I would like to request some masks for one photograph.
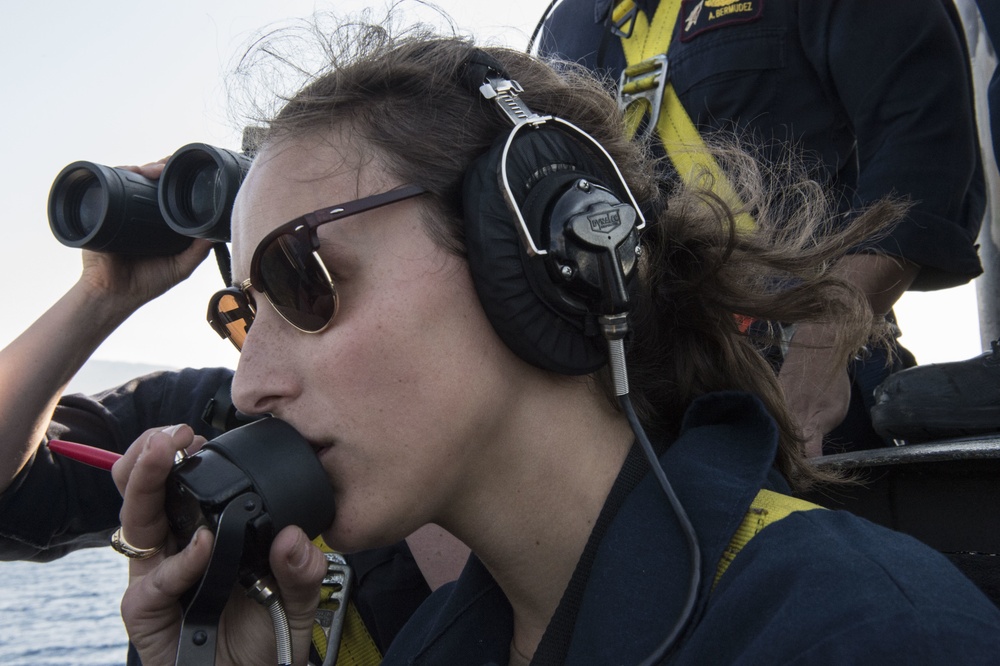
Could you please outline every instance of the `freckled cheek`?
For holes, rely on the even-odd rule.
[[[388,408],[384,401],[391,399],[395,392],[405,390],[419,379],[419,353],[411,336],[386,324],[376,325],[344,333],[350,336],[338,352],[333,372],[349,383],[344,388],[354,394],[354,399],[363,399],[369,401],[368,407],[371,412],[377,413]]]
[[[337,384],[352,395],[346,397],[348,401],[363,404],[374,419],[390,419],[415,407],[414,403],[429,396],[420,395],[425,391],[433,391],[444,365],[448,362],[454,342],[448,337],[454,332],[442,323],[442,312],[433,313],[430,304],[417,302],[404,291],[394,300],[388,297],[367,303],[368,312],[335,331],[338,336],[336,359],[330,372],[339,376]]]
[[[481,356],[483,338],[489,337],[488,326],[469,279],[453,267],[435,266],[405,274],[382,275],[355,293],[343,295],[347,307],[342,318],[325,334],[330,366],[324,373],[331,377],[345,400],[355,405],[363,405],[376,418],[390,419],[403,413],[420,409],[419,403],[456,389],[457,373]],[[385,416],[378,416],[378,410],[385,410]]]

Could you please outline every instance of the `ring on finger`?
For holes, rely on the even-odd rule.
[[[152,548],[139,548],[128,543],[123,536],[121,526],[111,536],[111,547],[117,552],[131,559],[135,559],[140,560],[149,558],[158,553],[164,548],[164,542]]]

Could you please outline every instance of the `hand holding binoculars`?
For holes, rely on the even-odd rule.
[[[48,199],[48,218],[53,235],[64,245],[101,252],[136,255],[169,255],[178,253],[190,245],[193,238],[203,238],[226,243],[230,237],[230,217],[237,192],[252,161],[247,155],[201,143],[193,143],[182,147],[170,157],[158,181],[153,181],[126,169],[114,168],[86,161],[77,161],[65,167],[54,180]]]

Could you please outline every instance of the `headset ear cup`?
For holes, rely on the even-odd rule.
[[[506,345],[525,361],[542,368],[562,374],[579,375],[594,372],[607,362],[606,344],[593,324],[585,306],[576,309],[566,304],[574,299],[561,298],[559,285],[554,283],[544,258],[527,254],[517,229],[517,223],[504,198],[499,179],[499,166],[506,139],[505,135],[497,141],[489,152],[479,158],[466,172],[463,193],[465,234],[469,264],[476,290],[488,319]],[[530,188],[552,168],[568,181],[588,171],[579,165],[589,161],[583,150],[560,132],[540,130],[528,133],[530,140],[515,139],[509,159],[517,181],[515,196],[530,197]],[[544,222],[545,202],[525,207],[535,212],[525,217],[531,233],[537,240]]]

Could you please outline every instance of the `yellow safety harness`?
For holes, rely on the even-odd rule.
[[[650,21],[637,7],[633,0],[624,0],[613,7],[611,18],[615,33],[620,36],[626,63],[619,82],[619,104],[625,114],[627,131],[630,138],[634,139],[645,117],[647,131],[655,130],[669,159],[685,184],[707,187],[737,212],[744,207],[735,189],[712,155],[694,123],[683,106],[670,80],[668,52],[680,10],[681,0],[662,0]],[[737,228],[742,231],[752,230],[755,224],[751,214],[739,212],[736,217]]]
[[[717,583],[741,549],[765,527],[782,519],[794,512],[821,509],[818,505],[797,498],[763,489],[756,496],[719,561],[713,586]]]
[[[376,666],[381,662],[382,656],[374,640],[369,633],[359,612],[350,597],[352,582],[352,573],[344,558],[329,547],[320,536],[313,541],[326,555],[328,566],[327,574],[322,583],[320,599],[312,634],[313,648],[324,666],[335,663],[339,666]]]
[[[712,155],[697,128],[682,104],[670,80],[668,52],[680,13],[681,0],[660,0],[651,21],[640,11],[633,0],[624,0],[613,7],[611,18],[613,32],[620,37],[626,62],[619,84],[619,103],[625,114],[627,133],[633,139],[647,115],[646,127],[655,130],[667,155],[685,184],[698,184],[700,179],[709,178],[712,191],[736,210],[740,210],[743,205],[733,186]],[[810,502],[762,489],[755,498],[719,562],[715,579],[716,583],[742,548],[765,527],[795,512],[823,508]],[[750,213],[740,212],[736,219],[738,230],[749,231],[756,226]]]
[[[321,599],[313,632],[313,645],[321,659],[327,652],[330,640],[340,640],[339,649],[335,657],[337,666],[377,666],[381,660],[381,655],[362,618],[354,603],[348,600],[345,607],[343,602],[349,595],[350,588],[349,571],[341,558],[324,543],[320,537],[314,541],[327,554],[330,565],[321,590]],[[812,503],[762,488],[754,499],[718,563],[713,586],[718,582],[736,556],[749,541],[767,526],[784,518],[794,512],[823,508]],[[342,625],[337,627],[338,617]]]

